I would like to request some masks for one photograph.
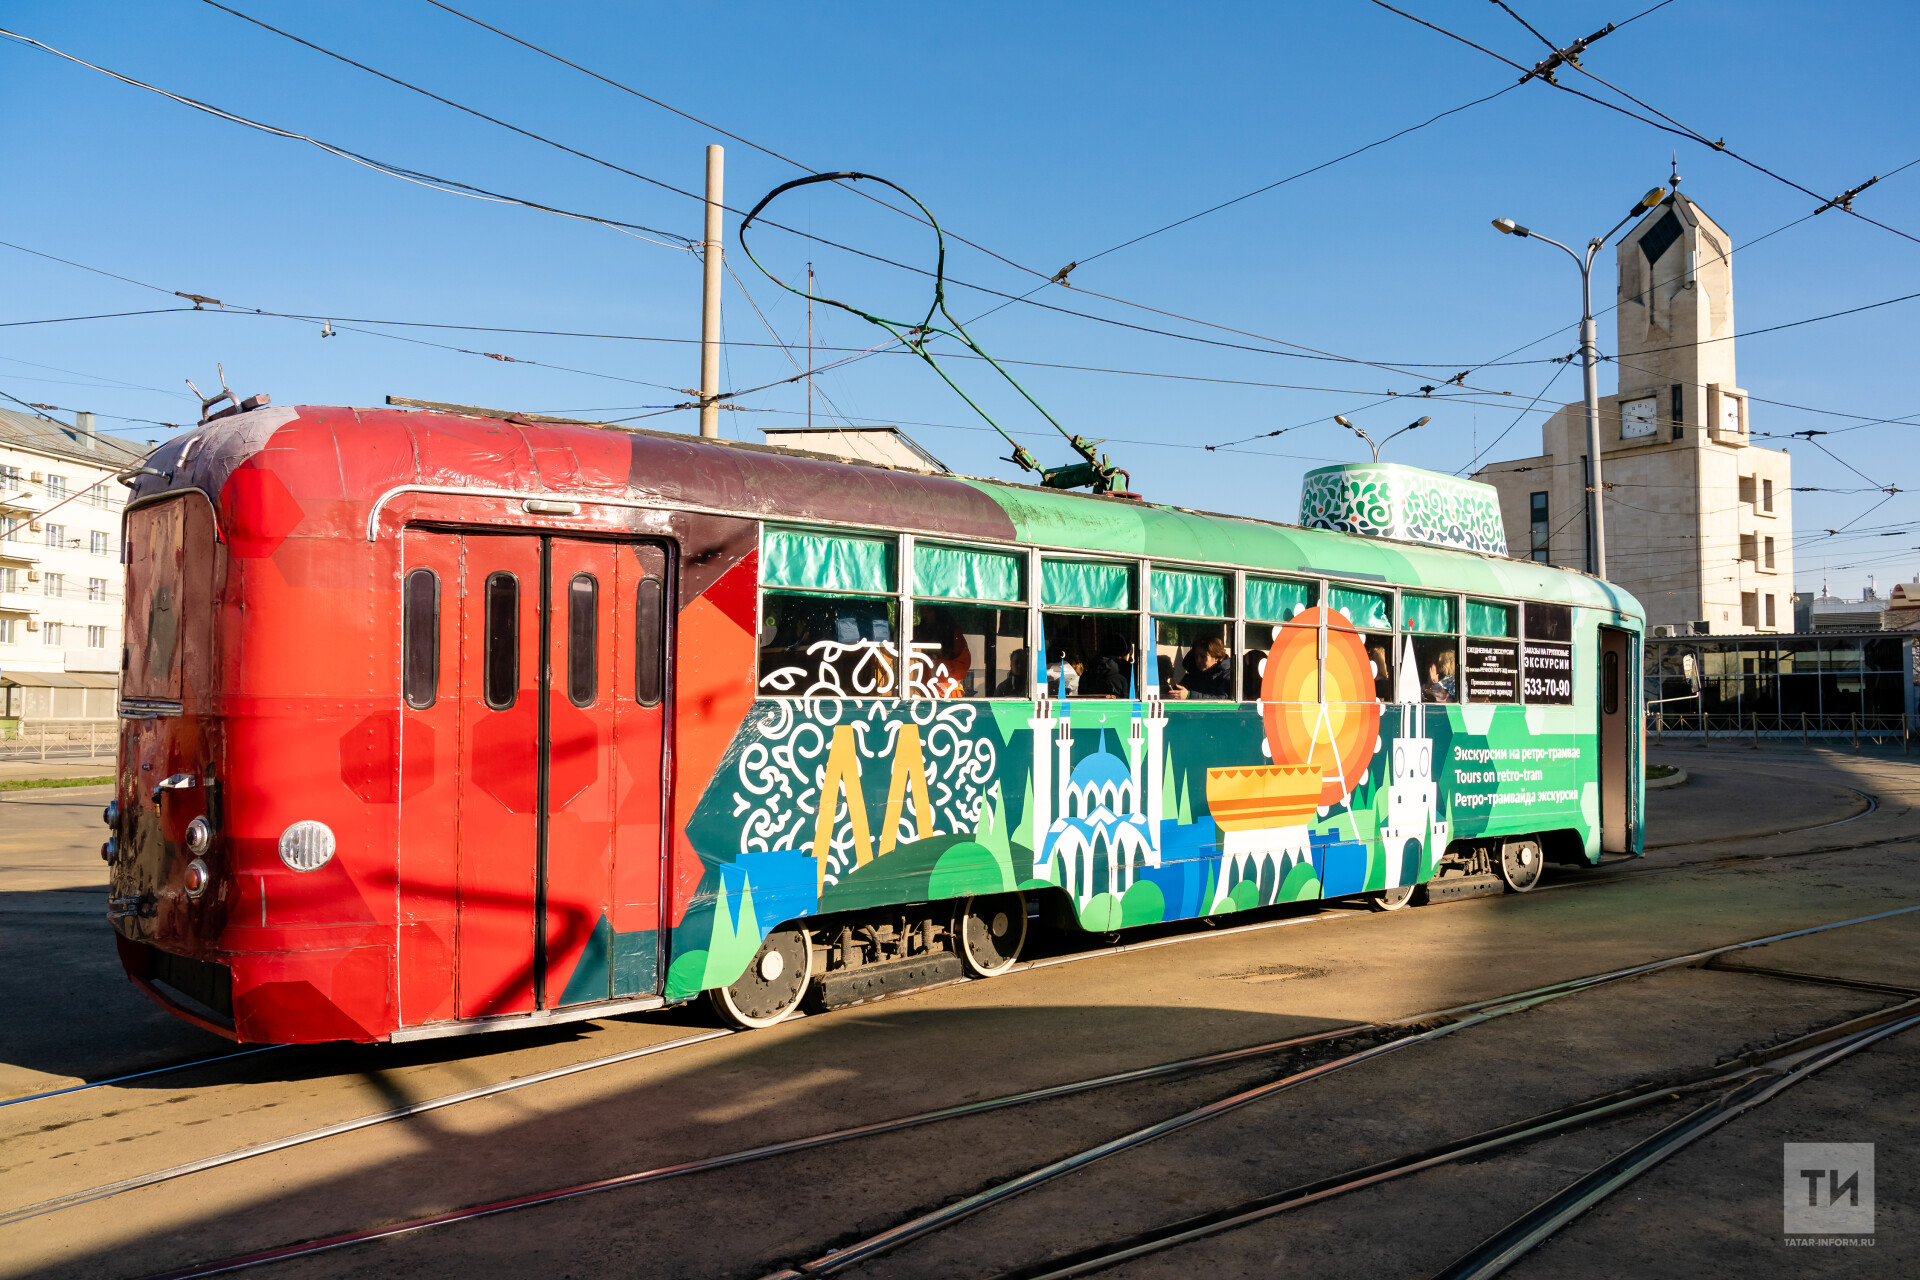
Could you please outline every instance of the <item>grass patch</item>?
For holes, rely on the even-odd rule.
[[[10,779],[0,780],[0,792],[48,788],[65,788],[91,786],[114,783],[115,778],[109,775],[95,777]]]
[[[1649,764],[1646,768],[1645,778],[1652,780],[1670,777],[1679,771],[1676,766],[1660,764]]]

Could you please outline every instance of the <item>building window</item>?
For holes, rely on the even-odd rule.
[[[1755,479],[1751,476],[1741,476],[1738,480],[1738,501],[1743,504],[1750,505],[1756,505]]]
[[[49,474],[46,479],[46,496],[50,499],[63,499],[67,494],[67,481],[65,476]]]
[[[16,629],[17,619],[9,617],[0,617],[0,644],[12,644],[17,643]]]
[[[108,534],[100,531],[94,531],[89,534],[89,548],[91,553],[97,555],[104,555],[109,553]]]
[[[43,592],[46,597],[62,597],[64,593],[64,575],[59,573],[46,573],[43,578]]]
[[[104,602],[107,598],[107,579],[94,577],[89,579],[88,596],[89,601],[98,602]]]
[[[1758,595],[1754,592],[1742,592],[1741,597],[1742,625],[1750,627],[1759,626],[1759,614]]]
[[[42,626],[43,645],[50,647],[61,645],[62,624],[55,622],[44,622]]]
[[[1550,539],[1548,492],[1535,492],[1530,494],[1530,559],[1536,562],[1549,563]]]
[[[1743,561],[1757,561],[1757,543],[1756,534],[1740,534],[1740,545],[1739,558]]]
[[[107,628],[102,625],[90,625],[87,629],[87,648],[92,649],[105,649],[107,642]]]
[[[1676,441],[1684,438],[1683,424],[1684,420],[1684,384],[1673,384],[1671,388],[1671,413],[1671,438]]]
[[[1775,538],[1767,535],[1764,539],[1764,567],[1770,570],[1775,569]]]
[[[0,464],[0,480],[5,482],[4,487],[18,487],[21,473],[18,465],[8,464]]]
[[[0,592],[12,592],[17,590],[17,570],[12,568],[0,568]]]
[[[111,494],[107,486],[108,481],[103,481],[88,489],[87,494],[88,504],[94,507],[105,509],[111,506]]]
[[[1762,510],[1769,513],[1774,510],[1773,487],[1773,482],[1770,478],[1762,480]]]
[[[1770,593],[1765,596],[1765,626],[1772,627],[1777,626],[1776,603],[1776,596]]]
[[[65,539],[65,526],[58,524],[45,524],[44,530],[45,545],[49,547],[60,547],[64,545]]]

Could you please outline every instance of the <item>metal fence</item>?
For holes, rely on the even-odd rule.
[[[120,721],[115,720],[48,720],[22,721],[14,735],[0,739],[0,760],[100,760],[110,765],[117,756]]]
[[[1880,746],[1896,744],[1907,750],[1913,727],[1907,715],[1869,715],[1861,713],[1834,715],[1701,714],[1690,701],[1677,706],[1649,707],[1646,714],[1646,736],[1651,742],[1672,738],[1714,740],[1797,739],[1802,742],[1843,740],[1857,746],[1864,740]]]

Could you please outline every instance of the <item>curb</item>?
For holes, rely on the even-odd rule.
[[[1645,780],[1644,785],[1645,789],[1649,791],[1677,787],[1690,782],[1690,776],[1684,768],[1680,768],[1673,774],[1662,778]]]

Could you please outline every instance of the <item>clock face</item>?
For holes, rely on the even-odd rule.
[[[1657,431],[1657,402],[1654,397],[1621,403],[1621,439],[1629,439],[1655,435]]]

